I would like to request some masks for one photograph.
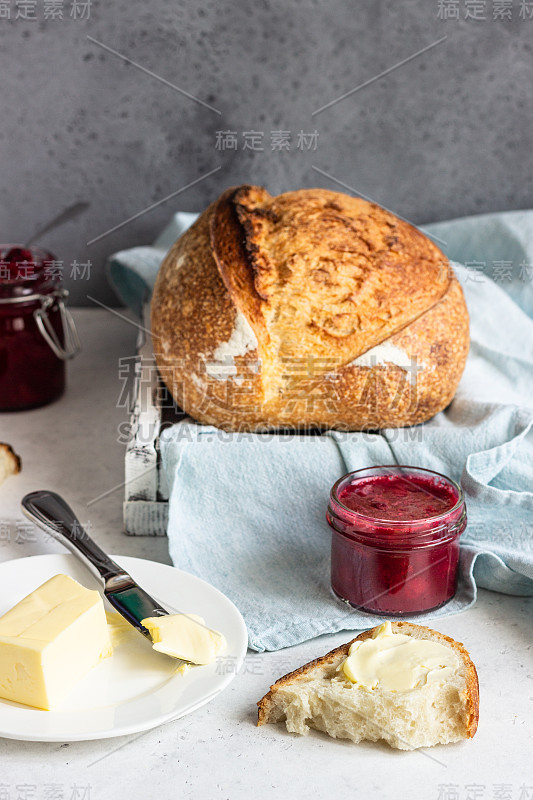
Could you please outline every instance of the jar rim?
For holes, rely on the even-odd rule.
[[[16,248],[26,250],[32,253],[34,260],[15,262],[17,264],[26,264],[33,267],[33,275],[26,277],[0,277],[0,285],[6,286],[27,286],[38,279],[42,278],[42,274],[47,264],[56,260],[54,255],[49,251],[39,246],[33,245],[28,246],[18,243],[4,243],[0,242],[0,263],[4,264],[9,263],[4,260],[6,255],[12,250]]]
[[[38,245],[26,245],[19,242],[9,243],[0,240],[0,261],[4,255],[4,251],[10,252],[9,251],[16,248],[30,251],[35,254],[41,259],[44,255],[47,259],[49,257],[54,260],[54,255],[47,249]]]
[[[445,475],[436,471],[421,467],[393,464],[395,465],[379,465],[351,471],[342,476],[335,482],[330,491],[330,500],[342,509],[350,518],[355,520],[359,519],[374,525],[392,528],[396,526],[404,528],[408,526],[412,528],[417,526],[424,527],[429,523],[438,523],[441,519],[444,526],[445,520],[458,511],[464,506],[464,494],[462,488],[457,482]],[[378,470],[391,470],[390,474],[401,474],[401,470],[409,470],[437,477],[444,480],[457,491],[457,502],[451,507],[439,514],[426,516],[422,518],[412,519],[393,520],[361,513],[344,505],[340,500],[337,494],[338,487],[346,478],[361,475],[361,473],[368,473],[369,477],[374,473],[379,475]]]

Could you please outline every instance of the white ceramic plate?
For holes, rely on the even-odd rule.
[[[134,631],[115,647],[114,655],[100,663],[73,690],[57,710],[45,711],[0,699],[0,737],[34,741],[72,741],[105,738],[140,732],[190,713],[211,700],[229,684],[240,668],[247,649],[247,633],[241,614],[225,595],[199,578],[167,565],[126,556],[112,556],[147,591],[173,610],[201,615],[209,626],[223,633],[228,645],[214,664],[190,669],[185,675],[177,674],[174,659],[153,651],[148,640]],[[89,588],[100,588],[85,567],[72,554],[48,554],[0,563],[0,615],[49,578],[58,573],[68,574]]]

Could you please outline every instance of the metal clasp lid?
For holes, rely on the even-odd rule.
[[[33,315],[39,330],[43,337],[57,357],[62,360],[68,360],[80,353],[81,345],[74,321],[64,302],[68,295],[68,290],[59,289],[48,295],[40,295],[41,307],[34,311]],[[61,343],[51,323],[48,312],[52,309],[55,304],[60,314],[64,340],[64,347]]]

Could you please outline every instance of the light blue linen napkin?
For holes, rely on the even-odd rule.
[[[378,434],[329,432],[319,436],[260,434],[229,434],[187,420],[162,432],[161,453],[170,490],[168,535],[171,558],[176,565],[209,581],[232,599],[246,618],[250,647],[256,651],[281,649],[324,633],[369,628],[380,619],[348,607],[331,593],[329,578],[330,533],[324,517],[330,485],[347,471],[377,464],[403,463],[431,468],[460,480],[467,497],[469,524],[462,538],[459,589],[454,599],[443,608],[411,619],[422,622],[467,609],[475,600],[477,586],[512,594],[533,596],[533,318],[533,280],[533,212],[511,212],[440,223],[424,228],[446,242],[445,252],[467,266],[454,265],[464,290],[471,318],[471,348],[465,372],[453,403],[428,423],[407,429],[387,429]],[[145,290],[155,275],[154,266],[137,268],[124,251],[112,260],[121,263],[124,275],[141,275]],[[177,214],[173,223],[182,227],[191,223]]]
[[[138,317],[142,317],[142,306],[150,297],[161,262],[172,245],[183,232],[194,222],[198,215],[195,213],[181,212],[174,215],[166,227],[151,246],[137,247],[117,252],[110,257],[107,265],[108,277],[120,299],[135,312]]]

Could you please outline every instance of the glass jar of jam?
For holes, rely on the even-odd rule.
[[[331,581],[334,593],[355,607],[380,614],[397,616],[428,611],[443,605],[453,597],[456,591],[459,555],[459,538],[466,526],[466,505],[460,486],[445,476],[429,470],[407,466],[378,466],[349,473],[336,482],[331,491],[326,520],[332,528]]]
[[[73,320],[65,305],[68,292],[62,288],[56,260],[52,254],[38,248],[15,245],[0,245],[0,411],[30,409],[53,401],[63,393],[65,384],[65,360],[73,357],[81,349]]]

